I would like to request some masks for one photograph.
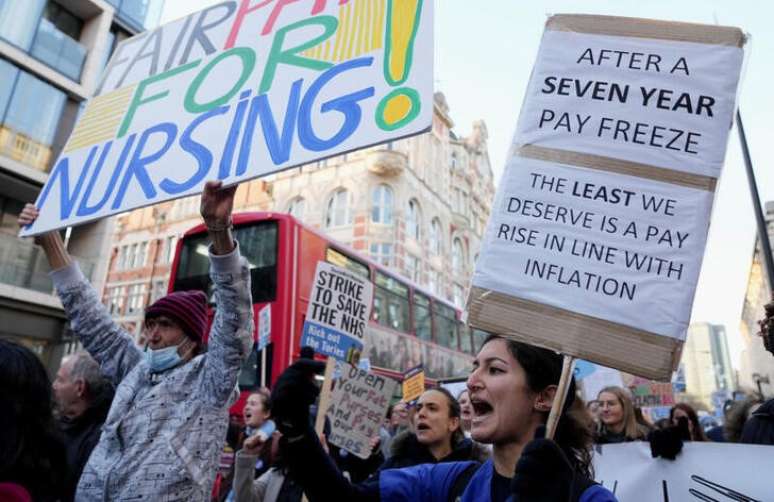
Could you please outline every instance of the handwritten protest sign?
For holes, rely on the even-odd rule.
[[[770,446],[721,443],[686,443],[676,460],[653,459],[648,442],[633,442],[622,444],[605,445],[596,448],[593,456],[595,479],[613,492],[619,502],[716,501],[772,501],[772,489],[770,479],[759,474],[772,472],[774,468],[774,447]]]
[[[120,43],[106,69],[96,97],[89,102],[38,198],[39,219],[21,235],[31,235],[104,217],[108,215],[200,192],[206,179],[221,179],[228,185],[348,151],[423,132],[431,126],[433,103],[432,43],[433,2],[421,0],[360,0],[254,1],[226,1]]]
[[[339,364],[341,375],[336,381],[327,413],[331,426],[328,442],[342,448],[363,459],[367,458],[371,455],[370,439],[377,437],[391,399],[397,386],[397,381],[370,373],[362,369],[345,364]]]
[[[403,401],[409,403],[414,403],[425,390],[425,374],[422,364],[408,370],[403,376],[402,387]]]
[[[468,306],[470,325],[649,378],[667,380],[676,368],[689,319],[706,239],[715,186],[725,152],[729,125],[732,121],[744,39],[739,29],[633,19],[561,15],[548,21],[506,169],[500,184],[473,280]]]
[[[326,262],[318,262],[314,283],[303,328],[301,346],[311,346],[315,351],[356,365],[363,351],[365,332],[369,317],[372,303],[373,289],[371,282],[349,271]]]

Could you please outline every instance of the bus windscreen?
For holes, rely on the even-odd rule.
[[[277,221],[262,221],[255,224],[236,227],[234,231],[234,238],[239,242],[240,252],[247,260],[251,275],[251,290],[253,303],[263,303],[275,300],[277,285]],[[213,287],[209,275],[208,245],[210,241],[206,233],[186,238],[183,243],[173,288],[177,291],[198,289],[206,292],[212,302]]]

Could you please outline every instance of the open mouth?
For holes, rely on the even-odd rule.
[[[494,410],[491,404],[484,400],[474,399],[470,402],[473,408],[473,414],[474,418],[481,418],[489,414]]]
[[[419,423],[416,428],[418,432],[420,431],[424,431],[432,429],[431,428],[428,424],[424,423]]]
[[[244,418],[245,422],[249,422],[251,420],[252,414],[250,413],[244,413]]]

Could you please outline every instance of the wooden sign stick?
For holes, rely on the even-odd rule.
[[[576,359],[572,356],[564,355],[562,371],[550,413],[546,425],[546,439],[553,439],[566,399],[574,369]]]

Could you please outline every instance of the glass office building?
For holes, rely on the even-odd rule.
[[[52,371],[57,367],[62,355],[72,348],[61,305],[53,293],[45,257],[31,241],[18,239],[17,216],[25,203],[36,199],[60,150],[64,145],[84,104],[96,88],[102,71],[117,42],[157,25],[164,0],[0,0],[0,320],[0,337],[20,341],[34,349]],[[104,279],[106,264],[98,258],[109,251],[110,221],[102,221],[67,231],[67,243],[71,254],[78,257],[82,268],[100,290]]]

